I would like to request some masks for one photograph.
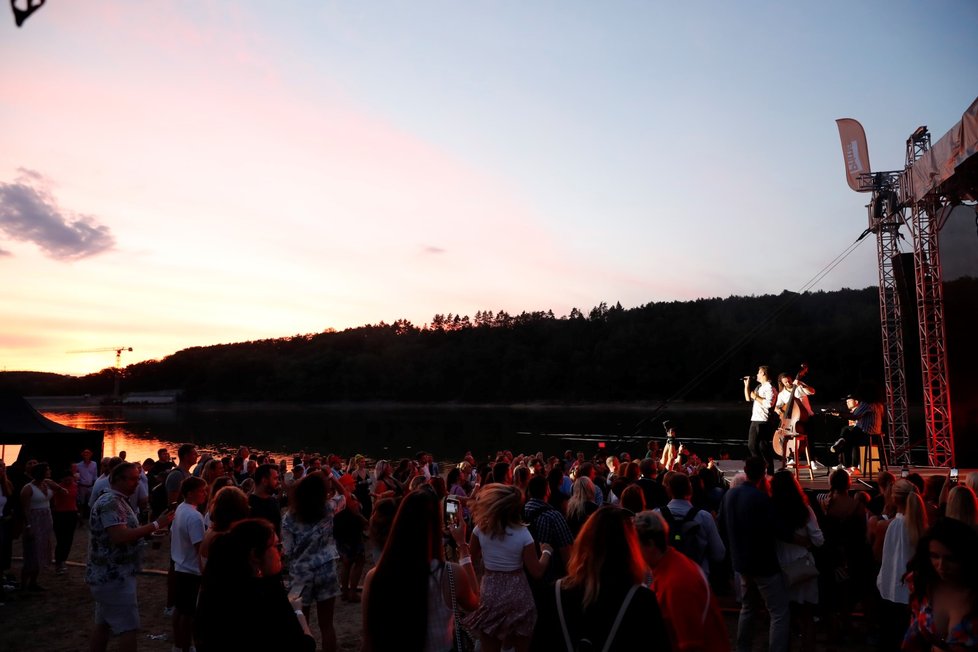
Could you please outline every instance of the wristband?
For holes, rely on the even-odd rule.
[[[544,549],[542,552],[542,554],[548,556],[549,558],[552,554],[552,552],[548,549]]]
[[[154,530],[155,531],[160,529],[160,527],[158,521],[153,521],[152,523]]]
[[[293,612],[298,616],[304,617],[305,616],[304,612],[300,609],[293,610],[295,611]]]
[[[460,566],[471,565],[472,563],[471,556],[462,556],[464,557],[460,557],[459,562],[458,562]]]

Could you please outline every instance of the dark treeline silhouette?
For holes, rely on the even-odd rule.
[[[185,349],[163,359],[129,365],[125,370],[125,392],[178,389],[186,401],[373,401],[490,403],[535,402],[655,401],[673,396],[691,380],[696,380],[679,399],[736,401],[743,388],[737,380],[764,362],[775,372],[795,370],[804,361],[811,366],[809,380],[817,387],[823,405],[867,382],[882,383],[882,360],[877,289],[852,290],[651,303],[632,309],[602,304],[585,313],[576,309],[561,318],[547,310],[516,315],[488,310],[467,316],[437,314],[425,328],[404,320],[316,334]],[[16,372],[0,375],[0,385],[27,395],[106,394],[112,389],[112,369],[82,377]],[[947,284],[948,308],[973,305],[978,293],[978,282],[967,279]],[[907,327],[908,393],[914,403],[921,392],[913,322]],[[956,349],[973,353],[969,327],[950,326],[948,348],[953,359]]]

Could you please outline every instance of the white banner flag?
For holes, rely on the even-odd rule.
[[[852,190],[859,192],[870,192],[872,187],[861,187],[859,176],[863,174],[867,174],[871,171],[867,144],[863,128],[859,122],[853,119],[837,119],[837,123],[839,131],[846,169],[847,181]]]

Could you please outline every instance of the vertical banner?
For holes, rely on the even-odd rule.
[[[846,169],[847,181],[851,189],[858,192],[870,192],[872,187],[861,187],[859,175],[871,173],[867,143],[863,128],[857,120],[847,118],[837,120]]]

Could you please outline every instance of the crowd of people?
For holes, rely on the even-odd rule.
[[[140,607],[135,580],[144,543],[168,540],[171,560],[166,587],[174,647],[181,650],[274,649],[316,650],[315,621],[323,650],[336,650],[335,600],[361,604],[363,650],[705,650],[751,650],[759,619],[766,618],[769,650],[787,652],[794,639],[804,652],[815,649],[816,627],[834,643],[862,635],[883,650],[965,650],[978,648],[978,564],[975,560],[978,474],[970,474],[960,484],[942,476],[880,474],[871,493],[853,490],[849,472],[834,470],[827,494],[807,495],[790,469],[768,474],[768,460],[752,456],[736,476],[726,480],[712,461],[702,462],[679,443],[675,429],[669,429],[664,448],[652,440],[644,457],[524,454],[501,451],[481,462],[469,453],[459,462],[439,466],[428,453],[396,461],[303,454],[277,461],[243,447],[228,457],[201,456],[191,443],[179,447],[175,463],[166,449],[139,464],[120,456],[95,462],[86,450],[78,463],[54,473],[43,461],[7,470],[0,462],[0,566],[5,583],[27,594],[39,592],[51,561],[62,574],[78,521],[89,531],[85,576],[96,612],[90,649],[103,651],[114,634],[121,649],[136,649]],[[741,603],[736,632],[727,632],[718,598]],[[9,575],[13,539],[23,539],[23,562],[19,580]],[[852,617],[857,610],[864,615],[858,628]]]

